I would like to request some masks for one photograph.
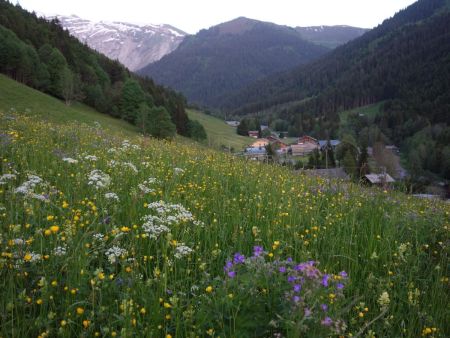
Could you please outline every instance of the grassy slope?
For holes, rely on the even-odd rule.
[[[236,129],[227,125],[224,121],[212,116],[207,115],[195,110],[188,110],[188,115],[190,119],[195,120],[201,123],[204,127],[207,133],[208,137],[208,144],[212,146],[217,148],[222,146],[229,147],[233,147],[237,151],[241,151],[246,145],[251,144],[253,140],[251,138],[242,136],[236,134]]]
[[[348,114],[355,112],[359,112],[365,114],[368,118],[373,119],[380,111],[382,104],[386,101],[382,101],[374,104],[369,105],[352,109],[350,110],[344,111],[339,114],[340,118],[341,125],[346,125],[347,121]]]
[[[53,97],[19,83],[1,74],[0,75],[0,111],[7,112],[12,109],[24,113],[37,115],[50,121],[59,123],[63,123],[71,121],[77,121],[91,125],[95,122],[98,122],[110,129],[123,132],[127,134],[135,134],[137,130],[135,127],[123,121],[98,112],[92,108],[82,104],[78,103],[68,106],[61,101]]]

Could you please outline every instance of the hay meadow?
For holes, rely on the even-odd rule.
[[[357,337],[450,337],[449,253],[450,205],[441,201],[421,200],[396,192],[364,187],[345,182],[307,177],[282,167],[245,161],[223,153],[180,141],[163,141],[111,131],[98,123],[86,124],[74,121],[57,123],[18,113],[0,113],[0,337]]]

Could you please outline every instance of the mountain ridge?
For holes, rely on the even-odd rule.
[[[131,70],[134,71],[160,59],[165,55],[175,50],[187,34],[181,30],[173,26],[165,24],[144,24],[130,23],[119,21],[93,21],[81,18],[75,15],[67,16],[58,15],[48,17],[48,19],[57,18],[61,25],[82,42],[87,44],[92,48],[106,55],[112,59],[117,59]]]
[[[279,71],[286,70],[296,65],[309,62],[326,53],[328,49],[305,40],[291,27],[240,17],[236,19],[199,31],[196,35],[186,37],[176,50],[165,56],[160,60],[139,70],[138,74],[152,76],[155,80],[182,92],[192,102],[204,105],[214,105],[216,98],[227,92],[236,90],[256,80]]]

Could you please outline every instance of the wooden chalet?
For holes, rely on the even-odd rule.
[[[312,152],[316,149],[320,149],[320,146],[318,140],[312,137],[306,135],[299,138],[297,144],[292,144],[290,148],[291,148],[292,154],[294,156],[303,156],[308,154]]]
[[[255,130],[257,131],[248,131],[248,135],[249,137],[258,138],[259,136],[259,131]]]

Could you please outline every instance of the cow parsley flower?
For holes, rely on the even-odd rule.
[[[68,157],[66,157],[62,158],[63,161],[71,164],[77,164],[78,162],[78,160]]]
[[[174,256],[179,259],[189,255],[189,254],[193,252],[193,249],[190,248],[183,243],[179,243],[175,249],[176,252],[175,252]]]
[[[96,170],[92,170],[88,176],[88,185],[93,185],[96,189],[105,188],[109,186],[111,182],[111,179],[109,175],[101,171],[102,170],[94,169]]]
[[[114,200],[118,202],[119,200],[119,198],[117,194],[113,192],[109,192],[104,194],[105,198],[110,200]]]
[[[35,187],[43,183],[43,179],[38,176],[30,174],[27,176],[28,180],[26,181],[20,186],[15,189],[15,193],[18,193],[26,195],[27,194],[32,193]]]
[[[64,246],[60,246],[56,247],[53,251],[53,254],[56,256],[65,256],[67,252],[67,248]]]
[[[7,180],[12,180],[16,178],[16,175],[12,174],[4,174],[0,176],[0,185],[5,185]]]
[[[94,155],[87,155],[83,158],[90,161],[94,161],[94,162],[98,160],[98,158]]]
[[[119,247],[118,246],[114,246],[106,250],[105,254],[107,257],[108,261],[112,264],[116,263],[117,259],[118,258],[119,258],[122,256],[126,256],[127,254],[127,250]]]

